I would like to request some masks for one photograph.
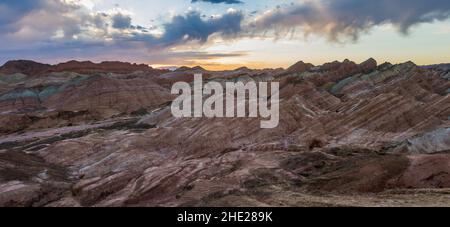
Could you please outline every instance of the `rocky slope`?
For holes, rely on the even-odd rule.
[[[95,72],[74,67],[53,71],[47,69],[36,74],[35,69],[11,71],[1,69],[0,96],[0,205],[5,206],[307,206],[450,206],[450,99],[449,95],[450,83],[447,70],[421,68],[411,62],[395,65],[387,63],[379,65],[372,58],[359,64],[348,60],[316,66],[300,62],[286,70],[252,70],[243,68],[231,71],[213,72],[200,68],[183,68],[173,72],[137,69],[109,72],[105,69]],[[227,81],[280,81],[280,125],[273,129],[259,129],[260,119],[209,119],[173,118],[170,111],[170,86],[177,81],[192,82],[192,74],[202,72],[206,80]]]

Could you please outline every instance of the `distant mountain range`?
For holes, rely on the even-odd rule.
[[[439,64],[431,65],[423,66],[424,68],[433,69],[438,69],[448,71],[450,71],[450,63],[446,64]]]

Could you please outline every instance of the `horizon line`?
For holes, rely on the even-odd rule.
[[[316,64],[302,60],[295,61],[286,67],[281,66],[275,67],[264,67],[265,63],[231,64],[212,64],[208,63],[204,64],[166,64],[135,62],[130,61],[112,60],[82,60],[80,59],[64,60],[49,62],[30,59],[10,59],[0,63],[0,68],[3,68],[7,63],[17,61],[27,61],[54,66],[61,64],[72,62],[85,63],[101,64],[102,63],[109,63],[113,62],[130,64],[135,65],[146,65],[151,68],[156,69],[165,70],[176,70],[184,67],[191,68],[200,67],[208,71],[229,71],[236,70],[242,68],[247,68],[251,70],[270,70],[281,69],[285,70],[294,65],[300,62],[307,64],[311,64],[315,67],[317,66],[321,66],[328,63],[339,62],[341,63],[347,60],[356,64],[360,64],[372,59],[376,61],[378,65],[386,63],[394,64],[401,64],[411,62],[418,66],[430,66],[444,64],[449,64],[450,62],[445,62],[430,64],[418,64],[412,60],[391,62],[389,61],[378,61],[374,58],[370,57],[365,60],[358,63],[358,62],[347,58],[341,61],[337,60],[329,61],[325,61],[321,63]]]

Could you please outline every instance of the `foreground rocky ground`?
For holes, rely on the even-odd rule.
[[[181,68],[174,72],[152,69],[145,66],[114,62],[95,64],[88,62],[71,62],[54,66],[25,61],[13,61],[0,68],[0,206],[450,206],[450,72],[438,66],[420,67],[411,62],[395,65],[387,63],[379,65],[372,59],[359,64],[350,61],[334,62],[319,66],[299,62],[288,69],[253,70],[242,68],[232,71],[210,72],[200,68]],[[225,81],[280,81],[280,125],[274,129],[259,129],[260,119],[174,119],[170,113],[171,85],[177,81],[192,81],[194,73],[203,73],[206,80]]]

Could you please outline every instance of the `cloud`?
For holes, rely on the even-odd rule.
[[[256,11],[245,17],[243,11],[230,9],[222,14],[209,17],[198,11],[192,11],[172,16],[169,20],[156,27],[149,28],[134,23],[128,11],[118,9],[107,11],[95,11],[83,4],[81,0],[0,0],[0,61],[7,59],[34,56],[48,59],[77,57],[100,58],[114,57],[132,59],[145,59],[150,54],[158,52],[175,58],[180,55],[171,55],[166,53],[181,47],[191,46],[191,49],[204,44],[217,37],[223,40],[231,40],[247,36],[282,37],[296,33],[307,35],[314,34],[327,37],[331,41],[357,40],[360,34],[370,31],[374,26],[390,24],[406,35],[412,27],[419,24],[448,19],[450,15],[450,1],[444,0],[308,0],[277,7],[266,12]],[[242,2],[238,0],[206,1],[207,2],[228,4]]]
[[[241,24],[245,16],[240,11],[230,10],[225,15],[210,18],[206,20],[202,19],[200,12],[194,11],[189,12],[185,15],[179,15],[172,18],[171,22],[164,24],[164,34],[156,41],[159,43],[166,46],[177,45],[175,44],[192,41],[196,41],[204,44],[212,34],[218,34],[224,38],[231,38],[241,33],[242,31]]]
[[[9,24],[10,23],[16,20],[29,12],[34,9],[41,7],[44,2],[45,1],[37,0],[25,0],[21,1],[11,0],[2,0],[0,3],[0,26]]]
[[[21,42],[32,43],[36,43],[52,41],[66,41],[75,39],[79,40],[83,36],[88,37],[92,40],[95,37],[102,38],[100,33],[105,32],[109,15],[102,13],[91,12],[77,1],[47,0],[35,0],[13,1],[8,0],[0,2],[0,11],[6,12],[6,14],[0,13],[0,41],[8,43],[16,43],[20,46]]]
[[[155,53],[151,53],[147,56],[149,60],[156,62],[160,64],[171,65],[192,65],[196,62],[207,62],[213,60],[221,59],[226,58],[231,58],[245,56],[249,53],[245,52],[239,52],[221,53],[215,52],[213,53],[201,51],[179,51],[175,52],[165,51],[163,52]]]
[[[0,13],[0,61],[12,58],[23,58],[23,56],[33,56],[48,59],[60,57],[64,58],[72,56],[80,58],[84,55],[94,58],[98,56],[103,57],[111,56],[122,57],[126,55],[138,55],[145,59],[145,53],[156,52],[162,52],[174,47],[195,43],[200,45],[206,43],[211,36],[218,36],[224,39],[233,38],[242,32],[241,25],[245,15],[238,10],[229,10],[225,14],[204,18],[200,12],[190,11],[182,15],[175,15],[167,22],[161,25],[161,34],[151,33],[152,28],[148,28],[132,23],[132,18],[124,11],[119,9],[103,12],[93,11],[87,8],[78,1],[58,0],[49,0],[17,1],[3,0],[0,4],[0,12],[8,12],[7,16]]]
[[[54,22],[62,22],[60,21],[68,18],[66,17],[59,17],[69,11],[75,11],[79,8],[77,5],[55,0],[25,0],[21,1],[7,0],[2,0],[0,3],[0,29],[3,34],[16,32],[25,27],[29,30],[32,30],[40,24],[46,23],[50,21],[49,18],[52,11],[54,12]],[[26,24],[25,23],[34,22],[37,26],[31,24]],[[35,17],[33,21],[31,17]]]
[[[108,12],[92,12],[76,1],[50,0],[24,0],[21,4],[16,1],[4,0],[0,3],[1,11],[13,12],[14,20],[1,13],[0,40],[8,39],[15,42],[22,40],[36,42],[74,43],[87,42],[91,43],[95,41],[102,42],[106,40],[110,42],[146,42],[147,46],[169,47],[191,42],[205,43],[212,34],[219,35],[225,38],[232,37],[241,32],[241,25],[245,15],[238,10],[229,10],[225,14],[205,19],[199,11],[190,11],[183,15],[174,15],[169,22],[162,24],[163,33],[159,35],[152,34],[143,26],[132,24],[132,18],[119,10]],[[117,29],[112,31],[109,27]]]
[[[190,1],[193,3],[200,2],[208,2],[214,4],[222,3],[229,4],[242,4],[243,2],[239,0],[194,0]]]
[[[127,31],[123,33],[112,33],[110,38],[122,48],[131,47],[145,48],[151,51],[159,51],[176,47],[188,45],[202,45],[209,41],[212,36],[219,37],[222,39],[232,39],[239,36],[243,33],[241,25],[245,16],[241,11],[233,10],[228,10],[228,12],[219,16],[210,17],[205,19],[199,11],[190,11],[183,15],[174,15],[169,22],[165,23],[161,26],[163,33],[158,35],[148,32],[148,29],[138,25],[131,25]]]
[[[289,34],[296,31],[301,30],[304,35],[314,34],[323,35],[332,41],[337,41],[349,38],[353,40],[357,40],[360,34],[368,31],[376,25],[391,24],[398,28],[399,31],[405,34],[409,32],[410,28],[418,24],[432,22],[436,20],[444,20],[450,17],[450,1],[446,0],[367,0],[311,0],[306,1],[301,4],[292,4],[287,7],[278,7],[263,14],[256,18],[250,25],[250,30],[257,33],[262,32],[273,31],[279,36]]]
[[[121,13],[118,13],[112,16],[112,20],[113,24],[112,23],[113,28],[122,29],[130,28],[131,26],[131,22],[132,20],[130,16],[129,15],[125,15]]]

